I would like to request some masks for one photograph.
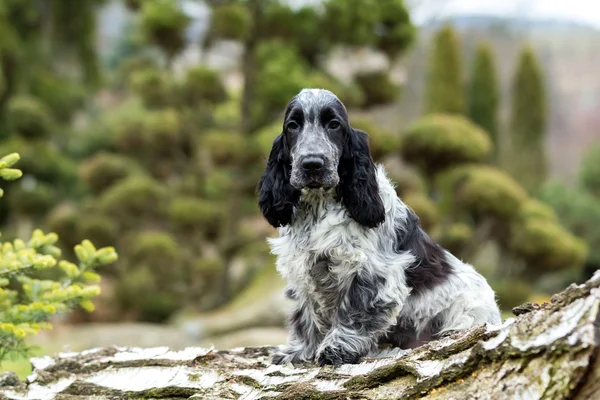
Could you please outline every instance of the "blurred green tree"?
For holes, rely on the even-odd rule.
[[[433,40],[428,69],[426,84],[424,109],[425,113],[437,113],[464,114],[466,105],[464,85],[462,71],[459,41],[458,35],[452,26],[447,24],[442,27],[435,35]]]
[[[377,49],[387,55],[391,63],[408,48],[414,37],[414,28],[403,0],[372,0],[366,1],[327,0],[322,3],[322,8],[311,6],[293,7],[286,2],[277,0],[249,0],[245,2],[231,0],[211,2],[213,15],[204,45],[207,49],[219,39],[233,39],[241,41],[244,47],[243,65],[244,85],[241,102],[241,130],[245,133],[251,133],[271,122],[286,103],[300,88],[318,85],[323,88],[335,90],[346,102],[356,104],[356,99],[362,99],[364,107],[392,101],[399,95],[399,89],[390,84],[387,70],[381,75],[366,77],[351,84],[343,84],[327,74],[321,66],[321,61],[334,46],[344,45],[352,47],[366,46]],[[263,85],[266,81],[277,94],[269,90],[266,94]],[[363,91],[363,95],[356,95],[357,91]]]
[[[478,46],[474,59],[468,91],[468,115],[470,119],[491,135],[492,141],[497,152],[499,147],[498,126],[498,120],[499,92],[494,59],[491,47],[487,44],[482,44]]]
[[[521,52],[512,84],[512,95],[510,129],[510,157],[506,159],[506,166],[513,176],[518,179],[524,187],[533,194],[546,177],[547,171],[547,162],[545,150],[546,127],[547,121],[547,108],[542,70],[532,48],[526,46]]]
[[[77,1],[43,0],[32,2],[26,2],[18,0],[1,1],[0,8],[0,147],[4,152],[19,152],[22,158],[21,165],[26,174],[23,180],[6,185],[6,201],[0,204],[0,223],[9,223],[5,232],[8,236],[29,236],[42,217],[55,202],[72,194],[76,184],[76,165],[70,157],[63,157],[67,146],[69,127],[73,116],[85,103],[85,92],[99,87],[102,82],[101,68],[97,53],[96,20],[98,10],[106,2],[102,0]]]

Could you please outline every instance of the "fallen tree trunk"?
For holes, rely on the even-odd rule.
[[[191,347],[182,351],[170,351],[166,348],[100,348],[87,351],[33,359],[34,371],[25,383],[17,381],[14,375],[6,374],[0,379],[0,392],[4,398],[48,399],[52,398],[75,399],[82,398],[113,399],[117,398],[282,399],[405,399],[418,398],[449,399],[600,399],[600,360],[597,356],[600,342],[600,270],[591,280],[582,285],[572,285],[544,305],[526,304],[514,310],[517,316],[498,326],[480,326],[409,351],[390,349],[363,360],[360,364],[318,368],[313,365],[294,366],[272,366],[269,361],[273,347],[242,348],[224,351]]]

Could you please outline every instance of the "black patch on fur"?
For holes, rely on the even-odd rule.
[[[384,277],[378,276],[367,278],[357,274],[353,281],[346,296],[347,302],[347,307],[341,307],[339,311],[340,320],[345,321],[344,325],[356,331],[367,335],[384,329],[389,325],[390,313],[399,305],[395,302],[386,303],[379,298],[379,292],[384,287],[386,282]]]
[[[368,142],[368,136],[365,132],[351,128],[339,163],[338,172],[340,182],[337,188],[337,194],[350,215],[355,221],[364,226],[370,228],[375,227],[385,221],[385,209],[379,193],[375,165],[371,157]]]
[[[297,300],[297,295],[296,291],[292,288],[291,287],[287,287],[284,293],[285,297],[291,300]]]
[[[429,321],[428,325],[422,331],[418,337],[417,335],[416,328],[410,323],[407,324],[406,321],[400,320],[398,322],[393,328],[380,342],[381,345],[390,344],[394,347],[398,347],[402,349],[411,349],[416,348],[430,341],[440,338],[439,332],[441,329],[443,321],[440,315],[437,315]]]
[[[324,255],[319,255],[316,259],[314,264],[311,268],[309,272],[310,275],[317,283],[326,281],[329,277],[330,267],[331,262],[328,256]]]
[[[340,348],[326,347],[318,356],[317,362],[319,366],[330,365],[357,364],[360,360],[361,356],[355,353],[347,351],[346,349]]]
[[[329,257],[325,255],[318,255],[315,260],[309,272],[309,274],[314,282],[316,288],[316,292],[313,299],[310,300],[314,302],[315,315],[319,318],[321,324],[325,326],[330,325],[332,315],[328,315],[331,311],[334,305],[338,305],[343,294],[339,289],[338,283],[333,277],[330,272],[331,265],[331,261]]]
[[[266,169],[258,185],[258,190],[260,194],[258,203],[262,213],[268,222],[275,227],[285,226],[291,223],[293,214],[294,207],[298,204],[300,197],[300,191],[296,190],[290,183],[291,161],[289,154],[289,150],[285,142],[284,134],[280,134],[275,138],[269,158],[267,162]]]
[[[297,337],[302,338],[306,331],[307,333],[308,328],[305,323],[307,321],[303,317],[303,309],[297,307],[291,315],[289,322],[290,325]]]
[[[412,288],[414,294],[418,295],[439,285],[445,282],[452,272],[452,268],[447,261],[444,249],[438,244],[421,228],[418,216],[410,210],[408,210],[408,217],[405,224],[402,229],[398,228],[396,232],[397,238],[395,250],[400,253],[408,251],[416,257],[415,262],[406,269],[407,286]]]

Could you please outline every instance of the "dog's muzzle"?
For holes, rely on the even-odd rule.
[[[296,172],[292,178],[292,185],[299,189],[307,188],[311,189],[320,188],[329,188],[336,183],[331,175],[330,167],[327,162],[326,158],[322,155],[318,154],[309,154],[301,158],[298,163]]]

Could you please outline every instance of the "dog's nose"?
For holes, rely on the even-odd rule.
[[[311,156],[307,156],[302,159],[302,164],[301,164],[303,169],[311,171],[316,171],[322,169],[324,165],[324,159],[322,156],[314,155],[309,155]]]

